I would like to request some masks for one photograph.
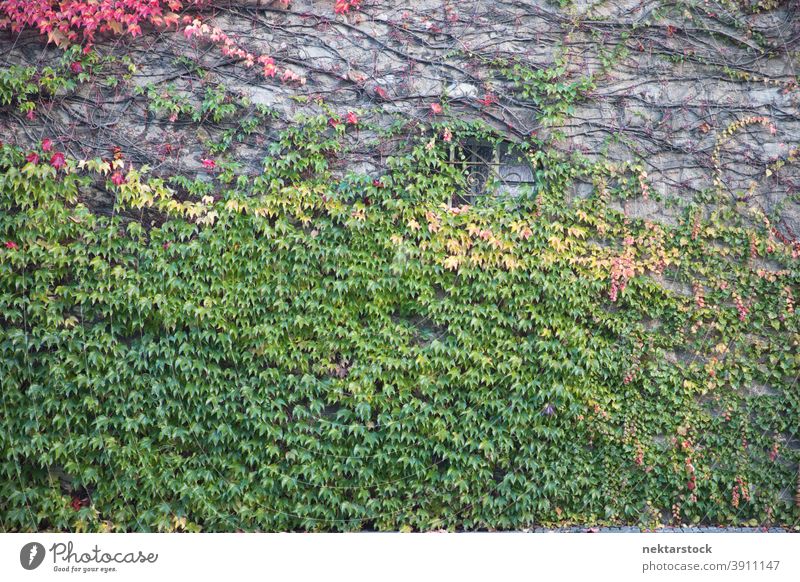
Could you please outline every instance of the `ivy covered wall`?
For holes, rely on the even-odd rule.
[[[43,11],[36,22],[20,22],[14,2],[0,2],[3,53],[10,66],[0,72],[0,382],[2,390],[0,525],[3,530],[162,531],[522,529],[533,525],[706,523],[796,526],[800,517],[800,407],[797,300],[800,280],[795,164],[798,130],[796,75],[798,32],[794,3],[566,4],[507,2],[422,2],[413,9],[393,2],[297,3],[123,3],[132,13],[89,32],[82,20],[61,27],[63,13]],[[530,178],[510,190],[497,160],[474,160],[476,144],[495,155],[501,148]]]

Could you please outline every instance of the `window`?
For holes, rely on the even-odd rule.
[[[480,197],[490,192],[516,197],[526,188],[533,189],[535,185],[535,177],[529,161],[521,150],[508,142],[495,143],[478,140],[470,140],[461,144],[451,146],[450,163],[460,165],[465,173],[467,184],[464,191],[455,195],[452,201],[452,205],[473,204]]]

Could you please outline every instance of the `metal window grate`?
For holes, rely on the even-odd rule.
[[[451,146],[449,163],[460,166],[466,175],[466,189],[453,197],[452,204],[456,206],[463,204],[474,204],[478,198],[491,192],[513,196],[517,196],[523,187],[535,188],[535,176],[529,161],[511,143],[503,142],[499,144],[476,140],[472,140],[459,144]]]

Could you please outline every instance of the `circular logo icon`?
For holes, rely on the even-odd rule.
[[[30,542],[23,546],[20,552],[20,562],[23,568],[27,570],[33,570],[40,566],[45,557],[45,549],[43,545],[37,542]]]

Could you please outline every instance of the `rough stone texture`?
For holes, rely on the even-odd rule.
[[[382,126],[400,120],[409,135],[431,120],[430,103],[448,102],[447,117],[484,120],[517,141],[533,133],[553,140],[550,147],[614,161],[640,160],[647,168],[654,192],[684,204],[712,186],[714,149],[719,145],[720,173],[727,194],[747,207],[756,204],[781,217],[780,230],[793,239],[800,230],[797,165],[789,163],[766,178],[766,165],[787,156],[800,134],[796,72],[800,27],[797,0],[781,1],[771,10],[754,13],[734,1],[671,4],[660,0],[609,2],[573,1],[562,8],[543,0],[422,0],[412,3],[395,0],[366,1],[359,12],[335,17],[330,1],[294,0],[287,10],[268,0],[238,2],[213,2],[200,13],[207,22],[218,25],[250,52],[274,56],[281,69],[287,68],[305,77],[305,85],[264,78],[208,44],[188,40],[177,32],[153,31],[138,39],[114,39],[97,45],[102,53],[130,54],[139,67],[128,83],[112,88],[88,84],[77,93],[40,106],[37,123],[23,124],[13,112],[0,117],[0,139],[31,142],[45,135],[71,137],[74,155],[107,155],[110,146],[121,146],[136,163],[149,163],[157,173],[198,172],[204,151],[199,137],[214,138],[221,128],[206,120],[199,125],[180,119],[174,123],[147,110],[144,97],[130,94],[133,86],[173,87],[197,102],[203,82],[178,57],[188,57],[213,70],[204,81],[221,84],[279,112],[271,133],[249,137],[234,154],[255,173],[275,132],[303,112],[320,112],[312,100],[321,96],[337,114],[357,110],[366,127],[352,138],[352,150],[338,163],[341,171],[356,168],[379,173],[388,155],[406,143],[405,136],[375,144],[369,125]],[[513,58],[533,69],[552,68],[557,59],[565,65],[564,81],[594,75],[595,88],[583,96],[561,124],[543,128],[540,108],[515,92],[510,81],[490,61]],[[0,38],[0,54],[7,63],[41,63],[56,58],[57,50],[44,48],[40,37],[2,32]],[[632,215],[673,222],[680,209],[659,200],[628,200],[624,209]],[[749,125],[721,144],[720,133],[732,122],[764,115],[773,126]],[[572,195],[587,196],[592,186],[579,183]],[[488,94],[496,95],[500,102],[486,106],[478,101]],[[173,152],[163,155],[164,144],[171,144]],[[312,99],[304,104],[297,95]]]

